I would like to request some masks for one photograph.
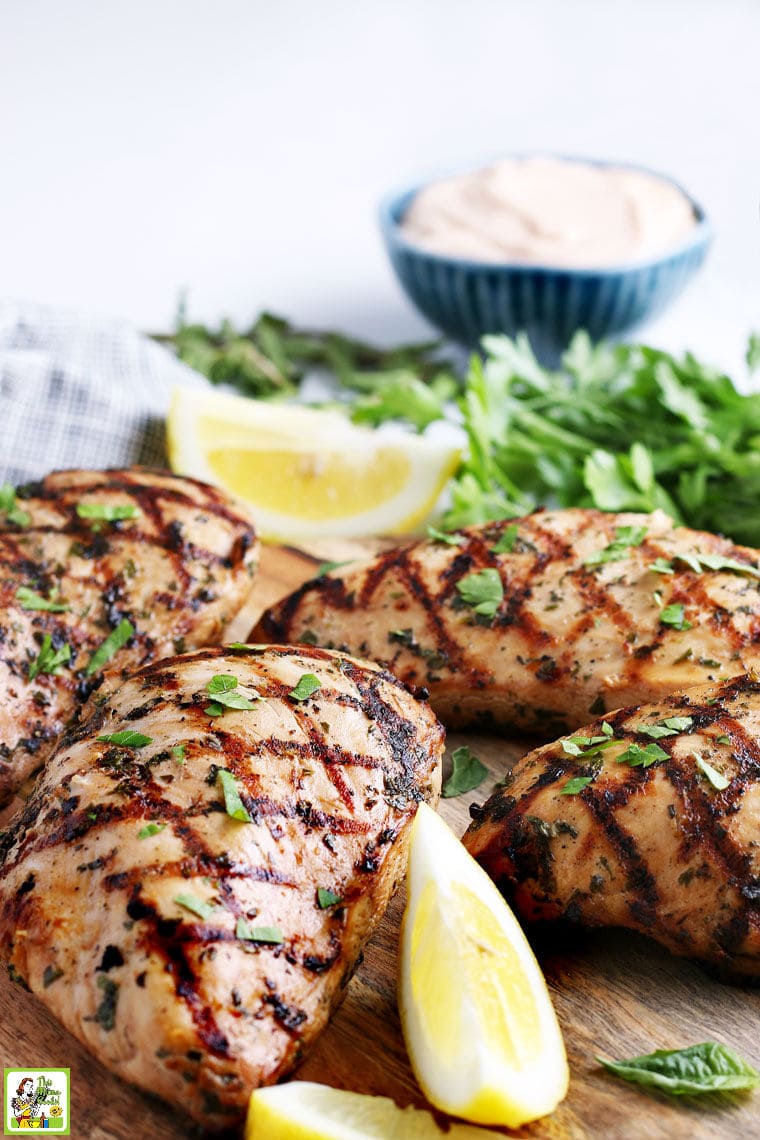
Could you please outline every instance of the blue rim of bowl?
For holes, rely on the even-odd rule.
[[[624,275],[633,271],[651,268],[691,250],[709,245],[714,236],[712,226],[703,207],[676,179],[644,165],[628,162],[538,151],[504,155],[480,164],[471,164],[413,183],[384,195],[379,204],[379,217],[381,229],[387,240],[419,256],[443,263],[454,263],[462,268],[477,271],[505,271],[591,277]],[[690,235],[674,245],[666,247],[658,255],[619,264],[577,267],[553,264],[515,261],[483,261],[435,252],[405,237],[401,229],[400,207],[406,208],[416,194],[433,183],[453,176],[476,172],[502,159],[527,159],[537,157],[554,158],[562,161],[577,162],[599,167],[614,167],[646,173],[658,178],[679,190],[691,205],[696,223]]]

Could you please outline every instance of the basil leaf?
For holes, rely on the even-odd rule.
[[[502,580],[496,568],[487,568],[462,578],[456,584],[456,588],[465,603],[473,608],[475,613],[493,618],[502,602],[504,594]]]
[[[52,591],[52,596],[49,600],[27,587],[22,586],[17,588],[15,596],[22,609],[28,611],[41,611],[59,613],[70,611],[72,607],[66,603],[54,601],[57,591]]]
[[[478,787],[484,780],[488,774],[488,770],[478,757],[473,754],[466,745],[455,750],[452,754],[452,773],[443,785],[442,794],[443,798],[450,798],[461,795]]]
[[[685,606],[680,603],[674,603],[664,607],[660,612],[659,619],[662,624],[671,626],[680,631],[687,630],[693,628],[692,623],[685,619]]]
[[[715,1092],[753,1089],[760,1084],[760,1074],[730,1047],[713,1042],[705,1042],[685,1048],[672,1050],[658,1050],[646,1055],[620,1061],[609,1061],[597,1056],[597,1061],[615,1075],[629,1081],[675,1095],[698,1095]]]
[[[214,905],[191,894],[186,893],[175,896],[173,901],[177,904],[204,920],[210,917],[216,909]]]
[[[76,512],[81,519],[93,519],[111,522],[137,518],[141,516],[141,512],[135,504],[109,504],[92,502],[94,503],[77,503]]]
[[[319,909],[327,909],[333,906],[340,904],[342,901],[341,897],[328,889],[321,887],[317,889],[317,898]]]
[[[672,563],[661,557],[657,557],[650,566],[649,569],[654,572],[666,575],[669,575],[675,573]]]
[[[71,659],[71,650],[69,645],[64,643],[57,651],[52,648],[52,639],[50,634],[45,634],[37,659],[29,664],[28,676],[31,681],[39,674],[58,675],[63,665]]]
[[[131,730],[125,730],[116,733],[98,736],[98,741],[104,742],[125,747],[138,748],[146,746],[152,743],[152,738],[144,734]]]
[[[219,769],[217,777],[222,787],[225,804],[225,810],[230,817],[239,821],[249,823],[253,822],[249,813],[241,798],[235,778],[230,772],[224,769]]]
[[[235,932],[236,938],[255,942],[271,944],[281,944],[284,940],[282,931],[279,927],[273,926],[251,926],[242,918],[238,918],[236,925]]]
[[[171,747],[171,752],[179,764],[183,764],[185,760],[186,744],[184,743]]]
[[[322,687],[322,683],[317,676],[311,673],[306,673],[302,675],[297,684],[289,693],[289,697],[298,702],[306,700]]]
[[[118,650],[126,645],[135,632],[135,628],[128,619],[122,619],[117,627],[103,641],[91,657],[85,670],[85,674],[89,676],[98,671],[111,659]]]

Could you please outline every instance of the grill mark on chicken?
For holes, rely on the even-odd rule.
[[[0,944],[31,988],[104,1062],[131,1081],[157,1091],[214,1128],[243,1113],[251,1087],[283,1078],[328,1018],[401,872],[405,841],[418,800],[437,796],[444,735],[427,708],[388,673],[321,649],[269,647],[238,652],[208,649],[141,668],[62,743],[4,842],[7,856],[0,872]],[[218,673],[233,674],[244,691],[262,694],[251,711],[226,711],[212,722],[203,710],[208,680]],[[111,947],[109,977],[120,990],[115,1026],[105,1030],[91,1014],[94,976],[104,960],[104,947]],[[252,823],[231,820],[216,776],[221,767],[231,772]],[[127,726],[152,738],[142,747],[113,746],[97,739]],[[297,703],[288,696],[301,674],[313,670],[323,683],[311,699]],[[177,907],[177,891],[200,897],[216,908],[204,921]],[[247,927],[279,925],[282,942],[251,942]],[[52,955],[62,972],[54,987],[45,988],[42,977]],[[339,892],[339,903],[323,910],[317,898],[320,886]],[[46,933],[61,907],[66,915],[53,945]],[[329,778],[337,773],[353,795],[334,796]],[[170,747],[186,744],[182,765],[175,764]],[[149,1048],[144,1054],[134,1047],[148,1026]],[[161,829],[138,838],[147,821],[159,822]],[[189,1069],[188,1052],[206,1063]],[[91,906],[101,891],[109,905]]]
[[[613,727],[615,746],[596,759],[566,755],[558,742],[531,753],[516,765],[507,784],[482,806],[471,809],[473,820],[463,842],[513,900],[523,919],[566,920],[593,925],[630,926],[659,940],[675,953],[697,958],[736,975],[760,975],[760,862],[756,823],[760,801],[760,680],[743,675],[711,686],[670,695],[657,704],[621,709],[604,720]],[[684,730],[655,740],[666,756],[645,768],[616,763],[622,746],[653,744],[642,726],[661,723],[670,716],[691,718]],[[694,755],[703,756],[730,781],[725,789],[717,788],[699,772]],[[574,795],[561,794],[571,776],[594,773],[591,783]],[[599,736],[602,720],[582,730],[584,736]]]
[[[0,689],[6,697],[0,716],[0,803],[43,761],[80,706],[101,685],[105,676],[150,660],[153,656],[220,640],[224,627],[246,600],[255,563],[255,535],[248,519],[218,490],[192,480],[137,468],[128,470],[58,472],[18,491],[18,503],[29,516],[28,527],[0,520],[0,605],[7,618],[0,630]],[[126,619],[135,628],[130,638],[90,677],[86,667],[103,640]],[[135,507],[136,517],[120,520],[81,518],[76,509],[81,502]],[[42,666],[34,678],[28,676],[47,635],[55,652],[68,646],[71,656],[50,673]],[[68,607],[63,613],[24,607],[16,594],[22,586]]]
[[[436,604],[445,599],[450,591],[449,585],[446,581],[435,598],[427,588],[419,575],[413,570],[406,551],[403,551],[397,561],[397,565],[410,594],[420,605],[426,616],[426,627],[433,639],[434,650],[448,662],[450,667],[459,667],[466,670],[465,654],[457,643],[447,632]],[[462,555],[468,565],[472,565],[472,555]],[[383,574],[378,575],[378,583],[384,575],[385,567],[382,567]],[[455,558],[455,564],[459,566],[460,560]],[[371,601],[371,594],[367,601]]]
[[[599,711],[664,696],[673,690],[760,667],[760,586],[755,578],[723,570],[693,572],[679,555],[712,554],[758,569],[760,552],[736,546],[721,537],[674,526],[660,511],[648,516],[572,509],[538,511],[523,519],[505,520],[463,530],[459,546],[422,541],[312,580],[264,614],[250,636],[255,640],[319,642],[361,654],[389,667],[409,685],[427,689],[434,707],[451,726],[487,721],[543,734],[580,725]],[[493,616],[475,613],[456,589],[465,577],[489,567],[499,570],[504,596]],[[588,559],[618,542],[619,528],[647,528],[642,543],[613,551],[613,558],[588,565]],[[688,631],[660,619],[664,607],[684,604]],[[518,527],[512,551],[494,555],[493,548],[508,528]],[[672,565],[672,573],[656,573],[652,568],[657,557]]]

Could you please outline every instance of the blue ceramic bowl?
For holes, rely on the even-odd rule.
[[[406,239],[399,224],[422,183],[388,196],[380,206],[380,224],[392,265],[406,294],[424,316],[448,338],[473,347],[485,333],[527,333],[538,356],[547,363],[555,363],[576,330],[586,329],[594,341],[618,337],[662,312],[679,294],[704,261],[711,239],[711,229],[701,206],[679,186],[692,205],[697,223],[687,238],[655,258],[616,266],[586,269],[515,263],[486,263],[431,252]],[[629,164],[595,162],[595,165],[625,165],[642,170]],[[657,175],[677,186],[672,179]]]

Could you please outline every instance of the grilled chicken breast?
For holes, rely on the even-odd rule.
[[[625,708],[591,724],[574,736],[528,754],[484,806],[472,808],[473,822],[463,842],[512,902],[522,919],[629,927],[652,937],[677,954],[710,963],[729,974],[760,976],[760,680],[745,676],[698,688],[637,708]]]
[[[151,664],[130,678],[65,739],[47,764],[24,811],[4,840],[6,855],[0,877],[0,946],[15,973],[89,1049],[123,1078],[173,1102],[208,1127],[220,1127],[243,1115],[251,1088],[285,1077],[329,1018],[404,868],[406,839],[418,803],[438,796],[444,732],[428,708],[385,671],[321,649],[211,649]]]
[[[16,492],[4,487],[0,531],[0,804],[41,764],[75,711],[109,671],[120,673],[152,659],[217,642],[249,594],[256,553],[255,535],[249,519],[220,492],[202,483],[146,470],[59,471]]]
[[[422,541],[310,581],[265,613],[251,635],[252,640],[306,642],[339,648],[379,661],[410,685],[426,688],[437,714],[451,727],[489,721],[548,737],[578,725],[601,711],[658,697],[675,689],[742,672],[760,663],[760,554],[717,536],[674,526],[666,515],[609,514],[591,510],[541,510],[527,517],[470,528],[449,543]]]

